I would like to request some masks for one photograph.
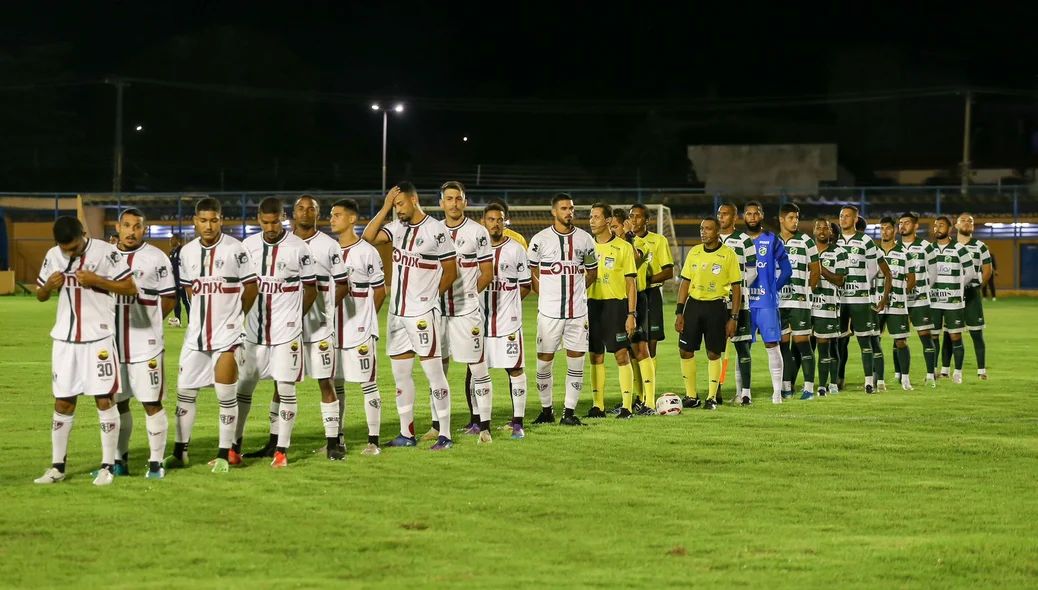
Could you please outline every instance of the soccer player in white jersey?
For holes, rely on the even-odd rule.
[[[287,454],[298,409],[298,403],[295,393],[297,383],[302,381],[304,372],[303,322],[317,298],[315,267],[310,249],[304,241],[284,228],[284,209],[280,198],[269,197],[260,202],[257,217],[261,231],[246,238],[243,243],[251,261],[253,271],[258,278],[258,298],[246,318],[245,358],[244,367],[238,382],[237,395],[239,414],[235,435],[235,455],[230,464],[239,463],[242,438],[257,382],[268,379],[276,382],[279,400],[278,423],[278,438],[271,468],[287,468]],[[335,460],[345,459],[334,446],[329,451],[329,458]]]
[[[562,425],[579,426],[583,424],[574,414],[583,385],[584,358],[589,348],[589,330],[587,310],[587,288],[596,282],[598,266],[594,240],[589,233],[573,226],[574,206],[572,197],[567,193],[557,193],[552,200],[553,225],[533,236],[528,252],[533,290],[538,293],[537,354],[537,384],[542,410],[534,424],[553,424],[555,420],[553,409],[553,362],[555,353],[564,347],[567,358],[567,374]]]
[[[779,305],[782,328],[782,341],[780,345],[783,357],[784,376],[783,381],[783,397],[793,396],[792,386],[802,366],[805,380],[804,387],[800,400],[814,399],[814,387],[815,365],[810,340],[813,329],[811,316],[812,294],[817,287],[820,276],[817,245],[812,237],[799,230],[800,207],[793,203],[784,203],[779,210],[780,237],[783,241],[793,272],[789,282],[781,289]]]
[[[193,219],[197,238],[185,245],[181,252],[179,280],[187,289],[191,301],[188,325],[180,355],[174,451],[164,462],[165,468],[185,466],[188,462],[188,449],[197,411],[196,400],[200,388],[213,385],[220,405],[218,455],[212,466],[213,473],[226,473],[229,469],[229,462],[238,416],[236,397],[239,372],[244,362],[242,345],[243,316],[248,313],[257,297],[257,279],[247,252],[240,241],[222,233],[222,213],[219,201],[207,196],[197,202]]]
[[[131,296],[137,292],[130,270],[115,248],[101,240],[88,239],[79,220],[74,217],[59,217],[53,225],[53,236],[57,245],[48,251],[37,279],[37,300],[47,302],[53,293],[59,293],[56,321],[50,333],[52,340],[52,390],[55,400],[52,427],[52,466],[34,483],[51,484],[64,480],[68,442],[74,419],[77,398],[80,394],[95,397],[101,427],[102,465],[93,482],[96,486],[112,483],[120,428],[119,415],[111,397],[119,392],[119,366],[113,334],[112,295]]]
[[[345,408],[344,387],[346,381],[360,384],[368,432],[368,442],[361,455],[374,456],[380,454],[379,440],[382,402],[377,382],[376,344],[379,337],[378,314],[386,297],[383,263],[379,252],[370,244],[357,236],[355,226],[360,214],[358,204],[352,198],[336,202],[331,209],[330,224],[333,232],[338,235],[338,243],[348,280],[348,292],[336,309],[336,349],[340,359],[335,384],[336,394],[339,398],[339,421],[341,425]]]
[[[386,352],[390,358],[397,391],[396,398],[400,422],[400,435],[388,444],[393,447],[417,446],[414,425],[415,384],[413,378],[414,356],[419,356],[423,371],[428,379],[440,427],[438,440],[430,449],[437,451],[449,449],[454,445],[450,435],[450,388],[440,360],[442,339],[438,299],[453,285],[457,277],[456,256],[453,244],[443,223],[425,214],[420,207],[416,187],[404,181],[389,191],[382,207],[364,229],[363,239],[374,246],[391,243],[393,248],[393,269]],[[383,227],[383,223],[393,208],[397,218]]]
[[[466,197],[463,183],[451,180],[440,187],[440,205],[446,214],[444,223],[453,242],[457,257],[457,278],[449,289],[441,296],[440,309],[442,316],[442,361],[445,375],[448,371],[450,359],[467,366],[466,383],[466,396],[470,409],[470,422],[463,433],[479,436],[478,443],[491,442],[490,424],[492,404],[492,385],[484,355],[485,321],[480,295],[489,285],[493,277],[492,253],[489,235],[485,227],[465,216]],[[432,429],[424,436],[423,441],[438,438],[439,424],[434,406],[432,412],[433,420]]]
[[[965,324],[973,342],[979,379],[987,381],[986,364],[986,346],[983,335],[985,325],[982,300],[982,287],[992,280],[993,269],[991,253],[985,243],[973,237],[975,221],[971,214],[963,213],[957,219],[956,228],[958,242],[966,247],[973,258],[975,272],[969,284],[965,287],[964,296],[965,310],[964,314]]]
[[[138,294],[130,296],[115,296],[115,332],[120,364],[120,378],[121,392],[115,396],[121,423],[117,459],[114,471],[115,475],[128,475],[128,449],[133,427],[133,420],[129,402],[132,396],[144,406],[150,454],[147,478],[163,478],[164,470],[161,466],[165,452],[169,420],[161,403],[165,393],[165,376],[163,320],[175,307],[177,294],[171,262],[164,252],[144,241],[145,216],[139,209],[123,210],[119,217],[117,248],[131,270]]]
[[[485,345],[487,361],[490,369],[504,369],[509,376],[512,411],[512,419],[505,429],[510,431],[513,439],[525,439],[524,423],[527,386],[527,378],[524,371],[525,363],[522,317],[522,300],[530,293],[532,284],[526,250],[522,245],[504,234],[505,224],[505,210],[500,204],[488,204],[483,212],[483,224],[488,231],[493,249],[494,280],[483,295],[486,318],[486,338]]]
[[[735,394],[732,399],[733,403],[740,403],[744,405],[752,405],[752,401],[750,384],[752,359],[751,354],[751,314],[749,308],[749,286],[755,282],[757,274],[757,255],[753,239],[746,233],[735,228],[735,224],[739,218],[739,208],[733,203],[724,203],[717,209],[717,216],[721,224],[719,236],[720,242],[735,251],[743,277],[742,302],[737,304],[729,303],[730,309],[739,309],[731,313],[738,315],[736,335],[730,340],[737,353],[737,367],[735,371]],[[695,398],[685,398],[682,403],[687,407],[694,407]],[[722,398],[719,392],[716,400],[720,405]]]

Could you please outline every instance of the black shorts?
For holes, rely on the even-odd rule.
[[[644,293],[647,299],[648,319],[648,339],[651,341],[660,341],[665,340],[666,328],[666,319],[663,308],[663,299],[661,287],[649,287]],[[641,323],[640,316],[639,314],[639,325]]]
[[[628,310],[627,300],[604,300],[588,299],[589,352],[595,354],[614,353],[630,345],[630,340],[627,335],[625,327]]]
[[[636,316],[636,329],[634,334],[631,339],[631,343],[647,342],[649,331],[649,321],[650,317],[648,309],[648,299],[645,292],[637,293]]]
[[[701,342],[705,341],[705,346],[708,352],[720,354],[724,352],[727,345],[726,325],[729,318],[729,311],[725,300],[699,301],[689,298],[686,303],[684,311],[684,329],[679,338],[679,349],[694,353],[700,349]]]

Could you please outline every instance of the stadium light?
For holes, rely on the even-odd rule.
[[[137,125],[135,130],[139,132],[143,130],[143,126],[141,125]]]
[[[462,137],[463,142],[467,142],[468,141],[468,137],[467,136],[463,136],[463,139]]]
[[[374,111],[381,111],[383,115],[382,157],[382,194],[385,195],[386,191],[387,164],[386,166],[387,155],[388,113],[390,109],[383,109],[379,103],[372,103],[370,108]],[[404,110],[404,104],[398,103],[391,109],[397,113],[402,113]]]

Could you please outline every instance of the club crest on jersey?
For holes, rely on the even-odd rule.
[[[237,255],[237,262],[239,266],[245,266],[248,262],[248,255],[244,252],[242,252]],[[217,259],[217,267],[221,266],[221,261]]]
[[[715,275],[720,275],[722,268],[720,264],[713,264],[711,268],[711,273]]]
[[[795,247],[787,247],[787,253],[792,256],[796,256],[798,249]]]
[[[415,245],[420,247],[424,242],[423,238],[419,237],[418,237],[415,242]]]
[[[424,320],[418,320],[416,324],[417,328],[420,330],[425,330],[428,326],[427,322],[423,319]]]
[[[156,369],[158,365],[158,363],[156,359],[152,359],[148,361],[148,365],[149,369]]]
[[[761,256],[766,256],[768,251],[767,246],[765,245],[761,245],[758,250],[758,255]]]
[[[459,248],[463,246],[465,244],[465,240],[464,238],[460,238],[456,240],[456,244]]]
[[[221,269],[224,264],[224,263],[223,259],[217,258],[215,261],[215,268],[217,269]]]
[[[109,352],[106,350],[101,350],[98,354],[98,359],[102,361],[108,360],[109,356]]]
[[[363,355],[369,354],[368,353],[369,349],[367,345],[362,345],[358,347],[358,354]]]
[[[299,348],[299,346],[298,342],[294,341],[293,341],[290,346],[290,350],[293,352],[297,352]]]
[[[473,336],[477,336],[479,335],[481,331],[479,327],[473,327],[471,331],[471,332]]]
[[[609,269],[613,269],[615,265],[615,258],[607,256],[605,256],[603,262],[606,268]]]
[[[287,264],[284,260],[280,260],[276,262],[276,267],[278,271],[282,271],[286,268]]]
[[[327,351],[329,347],[328,343],[325,341],[321,341],[318,346],[319,350],[323,352],[323,351]]]
[[[139,280],[143,275],[143,271],[139,270],[141,269],[137,269],[132,271],[135,280]]]

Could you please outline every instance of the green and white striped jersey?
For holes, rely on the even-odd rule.
[[[841,304],[871,304],[871,287],[868,275],[870,267],[875,267],[879,257],[880,250],[871,237],[860,231],[849,237],[841,234],[837,243],[847,251],[848,259],[848,271],[847,278],[841,293]]]
[[[935,268],[935,262],[936,250],[933,244],[925,240],[917,238],[905,246],[910,270],[915,273],[916,281],[915,288],[907,293],[907,306],[911,308],[928,306],[930,301],[929,297],[931,270]]]
[[[959,309],[964,307],[964,286],[968,284],[973,274],[973,261],[972,256],[965,246],[956,242],[950,242],[946,247],[935,243],[935,279],[930,291],[931,305],[932,309]]]
[[[840,289],[822,276],[819,281],[817,289],[812,295],[812,316],[820,318],[838,318],[840,313]],[[818,256],[821,266],[827,270],[838,275],[847,275],[848,254],[841,245],[834,244],[827,249],[819,252]]]
[[[757,256],[755,247],[752,238],[744,232],[737,231],[727,236],[720,235],[721,243],[732,249],[735,253],[739,262],[742,275],[745,278],[747,267],[751,265],[756,268],[756,260]],[[748,285],[744,279],[742,289],[742,310],[749,310],[749,290]]]
[[[907,275],[909,271],[909,263],[906,250],[901,242],[897,241],[891,250],[881,253],[891,272],[891,290],[887,305],[882,313],[892,315],[907,315]],[[882,297],[885,284],[885,276],[879,272],[873,283],[875,293],[874,301],[878,304]]]
[[[784,240],[785,247],[792,270],[791,278],[780,292],[779,308],[806,309],[812,309],[810,282],[810,265],[818,262],[818,252],[814,239],[802,232],[797,232],[788,240]]]
[[[966,287],[981,287],[983,265],[987,264],[991,264],[991,257],[990,252],[985,243],[974,238],[972,238],[963,244],[970,253],[972,257],[975,271],[975,276]]]

